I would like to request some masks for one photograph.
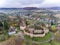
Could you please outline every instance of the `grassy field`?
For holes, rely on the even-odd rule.
[[[46,33],[46,36],[42,37],[34,37],[32,38],[26,35],[25,34],[25,39],[34,41],[41,42],[48,40],[51,38],[51,34],[50,31],[47,35]]]
[[[48,42],[37,44],[35,45],[60,45],[60,42],[59,42],[55,40],[54,40],[50,42]],[[30,43],[23,43],[26,45],[27,44],[32,45],[31,41]]]

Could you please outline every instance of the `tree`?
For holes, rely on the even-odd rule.
[[[0,23],[0,31],[4,30],[3,29],[3,25],[1,21]]]
[[[26,26],[30,24],[30,22],[28,21],[26,21]]]
[[[4,21],[4,29],[9,29],[9,25],[7,21]]]
[[[3,25],[1,21],[0,23],[0,27],[3,27]]]

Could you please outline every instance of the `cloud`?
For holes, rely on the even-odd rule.
[[[43,2],[43,0],[0,0],[0,4],[1,2],[0,7],[18,7],[31,6],[36,6],[34,5],[39,6],[37,5]]]
[[[26,5],[37,4],[41,3],[45,0],[24,0],[26,1],[22,1],[22,5]]]
[[[0,7],[10,7],[8,8],[13,7],[18,7],[16,8],[25,7],[51,7],[56,6],[60,6],[60,0],[0,0]]]
[[[41,5],[41,7],[51,7],[56,6],[60,6],[60,0],[45,0]]]

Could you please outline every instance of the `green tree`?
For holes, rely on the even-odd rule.
[[[26,21],[26,26],[30,24],[30,22],[28,21]]]
[[[4,29],[9,29],[9,25],[7,21],[4,21]]]
[[[0,22],[0,34],[4,33],[3,32],[3,25],[1,21]]]
[[[3,25],[1,21],[0,22],[0,27],[3,27]]]

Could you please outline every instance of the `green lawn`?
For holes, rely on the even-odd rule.
[[[30,40],[37,41],[38,42],[42,42],[47,40],[51,38],[51,32],[47,33],[49,34],[45,34],[47,35],[43,37],[34,37],[32,38],[26,35],[25,34],[25,39]]]
[[[60,45],[60,42],[59,42],[55,40],[53,40],[50,44],[49,42],[40,44],[41,45]]]
[[[55,40],[54,39],[51,43],[54,45],[60,45],[60,42],[59,42]]]
[[[51,43],[47,42],[38,44],[36,45],[60,45],[60,42],[59,42],[55,40],[51,41]],[[30,43],[23,43],[26,44],[32,45],[31,41]]]
[[[52,45],[49,43],[41,43],[43,44],[39,44],[42,45]]]

